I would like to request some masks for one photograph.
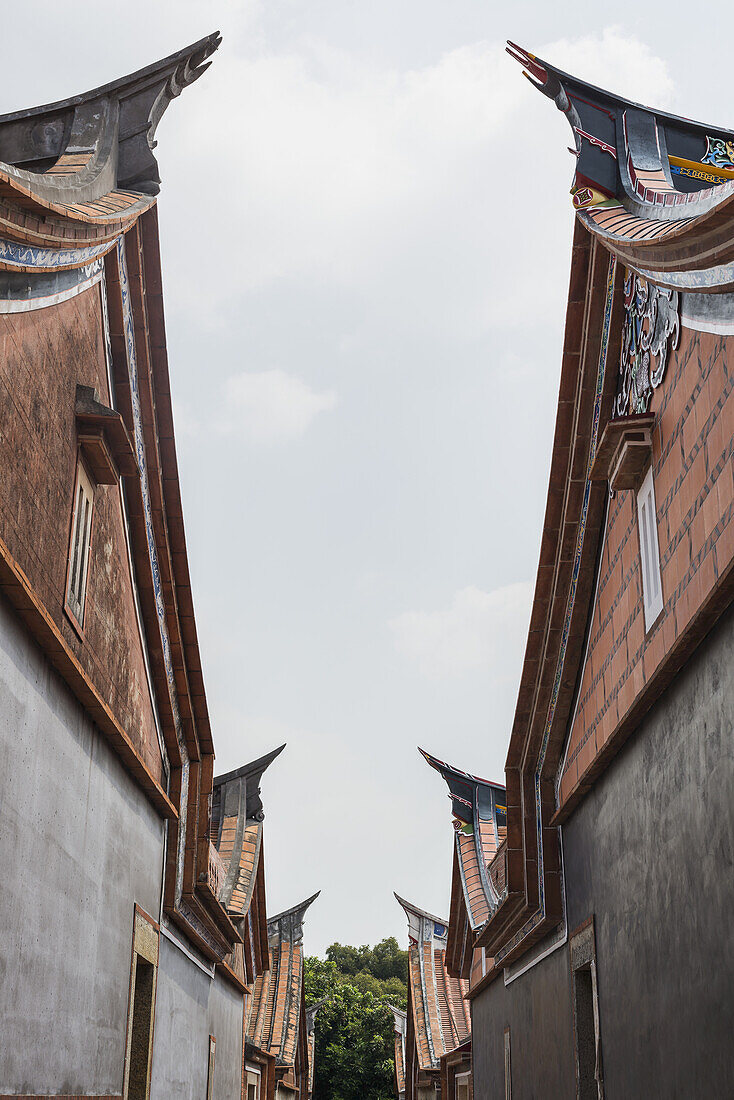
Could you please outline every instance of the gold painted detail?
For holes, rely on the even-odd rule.
[[[683,174],[707,181],[725,180],[734,179],[734,168],[713,167],[701,162],[691,161],[681,157],[669,156],[670,166],[686,170]]]
[[[575,187],[571,189],[572,200],[574,208],[578,210],[600,207],[619,206],[618,200],[599,190],[585,186],[583,187]]]

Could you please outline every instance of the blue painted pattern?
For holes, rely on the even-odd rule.
[[[61,249],[40,248],[0,238],[0,262],[13,267],[47,269],[81,266],[111,250],[116,245],[114,241],[87,248]]]

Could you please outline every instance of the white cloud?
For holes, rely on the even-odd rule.
[[[654,54],[645,43],[614,26],[605,29],[602,34],[570,39],[560,39],[546,47],[542,52],[546,60],[584,80],[628,98],[656,108],[674,109],[675,83],[664,60]]]
[[[198,202],[199,177],[191,171],[191,146],[202,163],[218,163],[227,148],[227,170],[207,177],[207,258],[210,269],[228,271],[227,280],[198,280],[177,288],[177,296],[211,317],[242,295],[306,278],[312,284],[344,288],[363,297],[373,325],[385,319],[402,326],[419,316],[423,325],[444,332],[462,331],[470,339],[494,326],[526,325],[530,301],[534,322],[563,314],[563,278],[548,292],[546,264],[538,256],[567,255],[572,213],[568,192],[573,170],[566,122],[552,104],[530,88],[499,42],[480,41],[449,51],[432,65],[400,71],[355,64],[353,56],[308,40],[295,51],[218,57],[216,71],[187,99],[185,110],[171,113],[170,126],[184,132],[161,136],[161,156],[174,159],[177,189],[165,197],[170,207]],[[634,98],[665,106],[672,98],[673,84],[665,64],[638,40],[612,28],[599,35],[553,43],[538,49],[549,60]],[[237,143],[231,142],[231,109],[222,105],[237,105]],[[168,279],[182,277],[171,264]]]
[[[225,399],[227,403],[227,419],[221,426],[223,431],[242,433],[249,441],[259,444],[274,444],[290,441],[303,435],[319,413],[334,409],[338,400],[333,390],[318,392],[310,388],[302,379],[278,369],[259,372],[246,372],[229,378],[225,384]]]
[[[482,668],[495,678],[519,673],[523,646],[528,624],[532,587],[529,583],[516,583],[487,592],[471,585],[456,592],[449,608],[435,611],[406,611],[389,621],[396,650],[415,662],[421,673],[427,676],[451,676]]]

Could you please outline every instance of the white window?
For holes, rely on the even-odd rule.
[[[657,522],[652,467],[648,471],[637,496],[638,525],[641,556],[643,599],[646,631],[649,631],[663,609],[663,597],[661,577]]]
[[[93,485],[80,461],[77,468],[68,565],[66,600],[67,607],[80,627],[83,625],[90,546],[94,492]]]

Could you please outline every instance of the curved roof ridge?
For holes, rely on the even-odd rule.
[[[0,124],[58,111],[68,107],[81,105],[92,101],[97,98],[119,91],[168,69],[176,69],[184,59],[195,67],[192,70],[192,81],[202,75],[211,62],[203,64],[218,48],[222,40],[220,32],[215,31],[195,42],[157,61],[124,76],[85,92],[56,101],[26,109],[21,109],[0,115]]]
[[[66,218],[101,225],[129,222],[148,208],[160,190],[160,176],[155,154],[155,131],[170,102],[207,71],[210,57],[222,42],[218,31],[132,74],[84,93],[44,105],[0,115],[0,193],[14,205],[54,213]]]
[[[729,129],[712,124],[700,122],[631,100],[585,81],[554,66],[514,42],[507,40],[506,52],[521,65],[529,69],[533,76],[526,74],[531,83],[546,95],[552,98],[551,92],[545,90],[547,74],[552,73],[558,77],[585,87],[590,91],[606,99],[637,109],[642,110],[684,125],[703,130],[716,130],[722,133],[727,133],[734,137],[734,129]]]
[[[403,909],[408,917],[412,915],[429,920],[444,927],[448,927],[448,921],[444,918],[435,915],[423,910],[402,898],[397,892],[394,892],[394,896]]]
[[[268,918],[268,927],[277,923],[285,918],[299,916],[302,918],[306,911],[310,906],[320,895],[320,889],[304,901],[288,909]]]
[[[495,781],[485,779],[457,768],[439,759],[418,746],[418,751],[432,768],[437,771],[445,778],[452,777],[489,787],[505,790],[505,785]]]
[[[213,782],[215,786],[220,785],[229,781],[243,777],[250,777],[257,773],[261,776],[267,768],[282,752],[286,746],[284,742],[282,745],[257,759],[239,767],[231,771],[214,777]]]
[[[630,101],[566,73],[510,41],[507,53],[524,67],[524,74],[566,117],[573,133],[576,164],[571,192],[578,218],[587,230],[602,240],[606,248],[633,270],[648,272],[655,283],[670,290],[721,291],[734,289],[734,130],[711,124],[705,124]]]

